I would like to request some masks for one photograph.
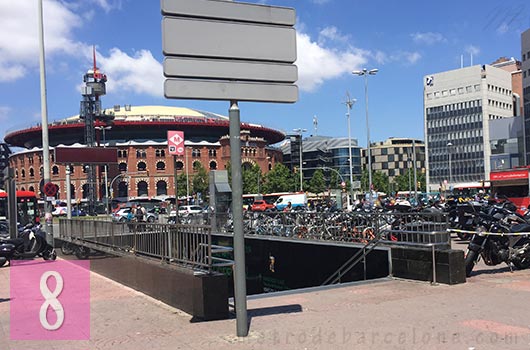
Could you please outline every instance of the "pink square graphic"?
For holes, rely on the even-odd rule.
[[[10,270],[10,340],[90,340],[90,261],[71,261],[57,260],[55,261],[13,261]]]

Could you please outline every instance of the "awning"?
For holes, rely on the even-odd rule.
[[[220,193],[228,192],[232,192],[231,189],[230,185],[227,183],[217,183],[215,184],[217,192],[222,192]]]

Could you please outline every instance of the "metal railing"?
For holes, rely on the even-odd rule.
[[[232,265],[233,261],[214,256],[218,253],[230,252],[232,248],[213,245],[210,226],[200,225],[176,225],[141,223],[121,223],[70,219],[72,220],[60,220],[60,238],[96,249],[118,251],[122,253],[142,256],[179,264],[191,268],[209,272],[215,267]]]
[[[325,241],[366,243],[379,236],[385,244],[404,244],[422,246],[433,243],[450,246],[450,234],[447,230],[448,226],[448,218],[446,213],[431,213],[427,212],[415,213],[358,212],[347,213],[343,212],[328,213],[324,212],[317,212],[296,211],[292,212],[244,212],[244,232],[248,235],[276,236],[293,239],[314,240]],[[218,216],[217,222],[223,224],[218,224],[214,231],[228,233],[232,232],[232,218],[224,214]]]

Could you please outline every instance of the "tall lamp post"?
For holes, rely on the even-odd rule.
[[[365,104],[366,118],[367,140],[367,145],[368,167],[369,183],[370,201],[372,197],[371,195],[372,185],[372,169],[371,160],[370,137],[369,125],[368,108],[368,75],[375,75],[378,71],[378,69],[374,69],[368,70],[364,68],[360,71],[353,71],[352,74],[365,77]]]
[[[298,133],[300,138],[299,151],[299,162],[300,182],[300,190],[302,193],[303,189],[303,180],[302,161],[302,133],[307,131],[307,129],[299,128],[293,129],[293,131],[297,133]]]
[[[346,117],[347,115],[348,129],[348,142],[349,158],[348,160],[349,166],[350,191],[353,193],[353,175],[352,166],[351,135],[351,134],[350,111],[357,100],[355,99],[351,99],[348,93],[347,95],[347,99],[345,103],[347,107],[347,112]]]
[[[108,183],[108,168],[106,164],[104,166],[104,171],[105,191],[105,212],[108,216],[109,212],[109,203],[108,199],[109,195],[109,190],[107,185]],[[99,126],[94,128],[102,131],[103,133],[103,148],[106,148],[106,137],[105,130],[109,130],[113,127],[109,126]]]
[[[452,184],[452,148],[453,144],[450,142],[448,142],[447,145],[448,154],[449,162],[449,188],[451,191],[452,192],[451,188]]]

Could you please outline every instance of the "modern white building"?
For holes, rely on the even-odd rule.
[[[480,186],[483,181],[488,181],[491,168],[490,125],[492,120],[513,117],[514,113],[512,85],[512,75],[508,71],[488,65],[477,65],[425,76],[424,81],[424,126],[428,191],[436,191],[443,187],[452,188]]]

